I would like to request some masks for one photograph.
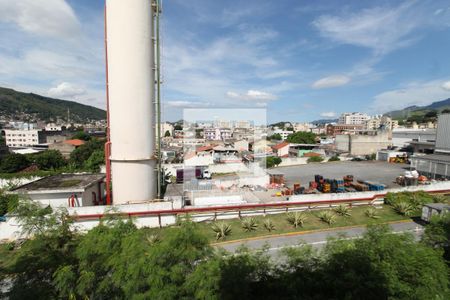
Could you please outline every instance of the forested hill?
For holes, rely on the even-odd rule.
[[[450,98],[441,101],[433,102],[432,104],[425,106],[411,106],[401,110],[392,111],[384,114],[390,116],[395,119],[401,120],[413,117],[421,117],[425,115],[430,112],[434,112],[439,113],[445,110],[448,111],[450,108]]]
[[[74,122],[84,122],[90,120],[99,120],[106,119],[106,112],[101,109],[71,101],[56,99],[42,96],[36,94],[19,92],[12,89],[4,88],[0,88],[0,115],[2,116],[22,119],[27,118],[31,120],[43,120],[48,121],[60,118],[67,121],[68,109],[70,112],[70,120]]]

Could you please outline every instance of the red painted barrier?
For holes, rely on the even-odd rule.
[[[377,194],[371,197],[335,200],[313,201],[291,202],[265,203],[239,205],[221,206],[210,207],[190,208],[186,208],[167,210],[159,210],[136,212],[126,212],[114,213],[111,215],[118,215],[131,217],[154,216],[183,214],[208,212],[229,211],[236,211],[256,209],[277,208],[283,207],[288,208],[294,206],[306,206],[328,204],[352,203],[363,202],[370,202],[376,199],[385,197],[387,193]],[[104,218],[105,214],[87,214],[85,215],[78,215],[72,216],[75,220],[98,219]],[[434,191],[428,191],[428,193],[445,193],[450,192],[450,190],[438,190]]]

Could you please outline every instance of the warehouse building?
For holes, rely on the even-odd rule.
[[[11,193],[15,193],[23,195],[32,200],[40,203],[44,205],[48,205],[53,208],[64,207],[74,207],[99,205],[104,204],[105,196],[105,182],[104,184],[105,175],[101,174],[58,174],[60,175],[49,176],[18,187],[12,190]]]
[[[416,169],[419,173],[434,179],[444,179],[442,178],[450,179],[450,114],[441,114],[438,119],[438,125],[436,135],[436,141],[434,154],[418,156],[411,157],[411,168]]]

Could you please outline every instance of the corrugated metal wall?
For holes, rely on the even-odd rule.
[[[441,150],[446,152],[450,152],[450,114],[443,114],[439,116],[438,123],[437,134],[436,145],[436,149],[437,151]]]

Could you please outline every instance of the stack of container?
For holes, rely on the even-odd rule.
[[[385,189],[385,185],[378,183],[367,181],[362,182],[368,186],[370,191],[381,191]]]
[[[353,175],[347,175],[343,177],[344,185],[344,186],[349,187],[350,187],[352,182],[353,182],[354,178]]]

